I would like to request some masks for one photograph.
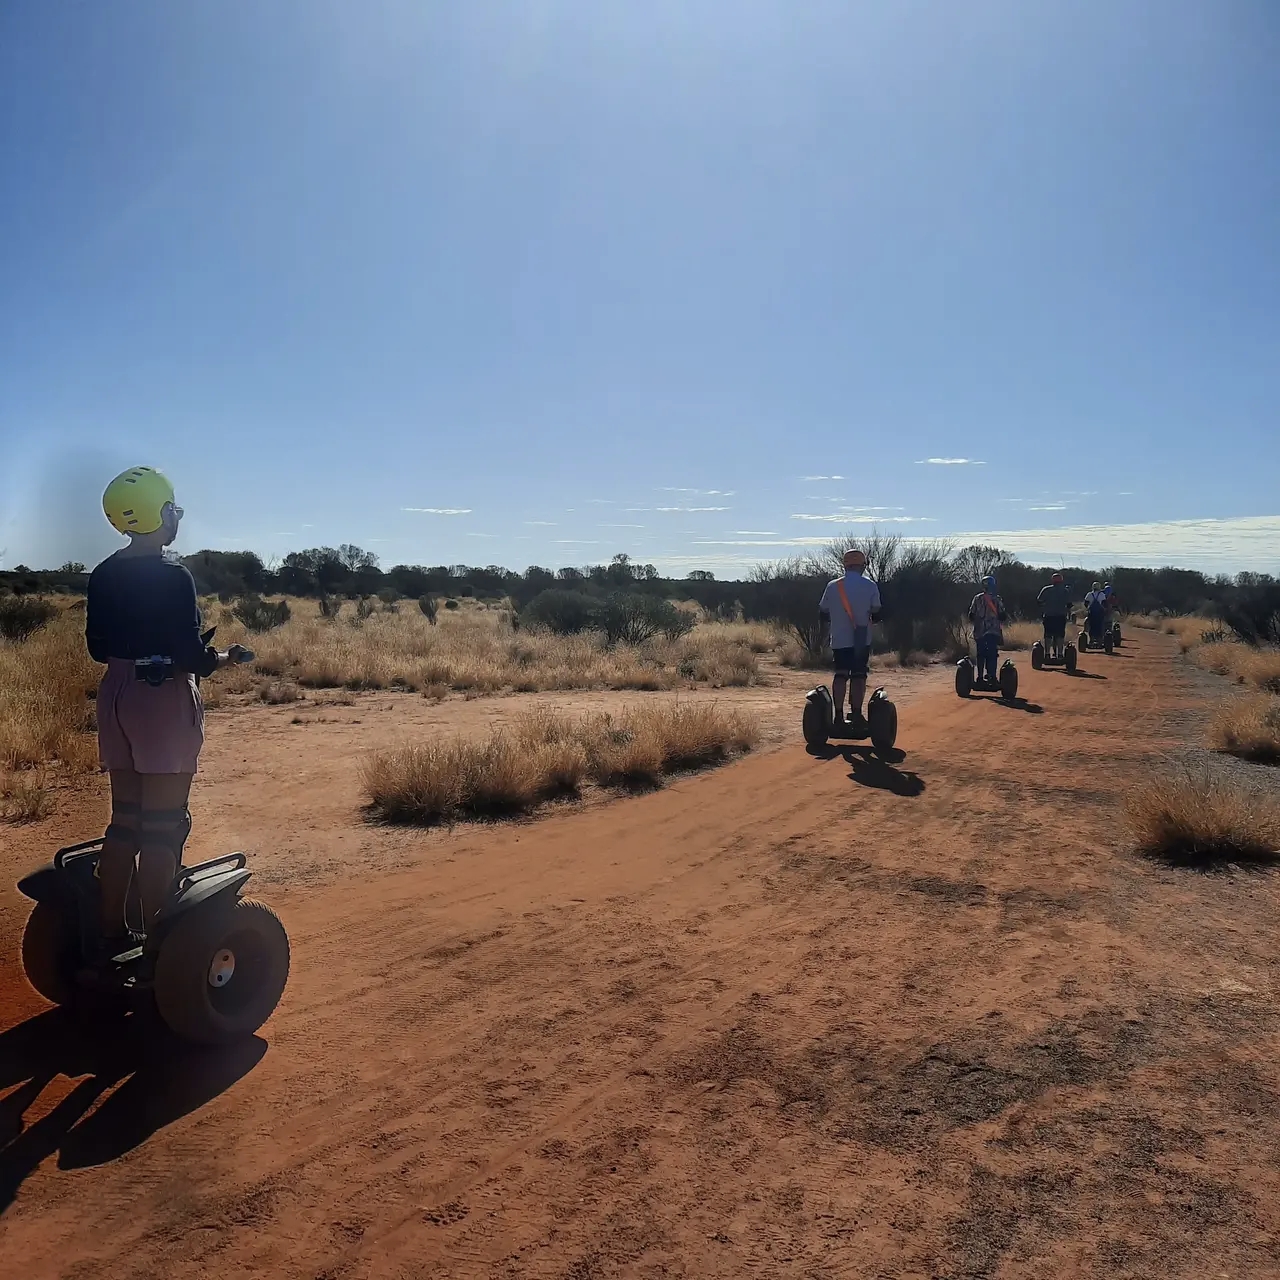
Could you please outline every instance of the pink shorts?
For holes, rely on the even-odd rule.
[[[108,771],[119,769],[145,774],[195,774],[204,738],[203,703],[194,676],[180,674],[156,687],[136,678],[132,660],[110,659],[97,696],[98,738],[101,768]]]

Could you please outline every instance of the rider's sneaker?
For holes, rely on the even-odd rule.
[[[109,938],[102,938],[90,954],[86,956],[80,973],[81,979],[99,979],[109,974],[114,960],[120,955],[141,945],[144,939],[142,935],[129,931],[124,934]]]

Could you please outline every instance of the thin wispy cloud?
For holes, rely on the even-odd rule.
[[[622,529],[642,529],[646,527],[642,524],[628,523],[602,523],[595,526],[599,528]]]
[[[527,526],[550,527],[556,527],[556,522],[553,522],[541,520],[528,520],[523,522]]]
[[[598,540],[572,539],[558,539],[554,541],[554,545],[599,545]]]
[[[476,538],[491,539],[497,538],[500,535],[493,533],[468,531],[465,536]]]
[[[956,466],[972,465],[976,466],[987,465],[984,461],[965,458],[930,457],[930,458],[915,461],[917,465]]]
[[[815,483],[829,481],[842,481],[846,478],[841,475],[810,475],[801,478],[805,481]]]
[[[705,489],[671,486],[662,486],[658,491],[674,493],[685,493],[697,496],[735,496],[736,491],[724,491],[717,489]]]
[[[739,530],[734,532],[735,536],[743,536],[750,537],[754,536],[761,537],[772,537],[777,536],[776,531],[763,531]]]
[[[1030,511],[1063,511],[1067,509],[1067,505],[1063,502],[1058,504],[1053,504],[1033,505],[1026,508]]]
[[[587,504],[598,505],[613,505],[615,500],[596,498],[591,498],[586,500]]]
[[[471,514],[473,509],[459,508],[402,507],[401,511],[446,516],[455,516]]]
[[[791,519],[796,520],[837,524],[915,523],[920,522],[932,522],[934,518],[896,515],[868,514],[857,512],[841,512],[832,514],[799,513],[791,515]]]
[[[721,512],[729,510],[728,506],[663,506],[653,509],[658,512],[669,513],[692,513]]]

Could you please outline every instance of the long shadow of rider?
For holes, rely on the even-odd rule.
[[[54,1008],[0,1034],[0,1090],[20,1085],[0,1101],[0,1214],[11,1204],[22,1183],[48,1157],[57,1152],[60,1169],[73,1169],[110,1162],[139,1145],[158,1130],[207,1103],[253,1069],[266,1051],[266,1042],[257,1036],[228,1048],[211,1050],[183,1044],[154,1021],[136,1015],[104,1028],[83,1024],[67,1011]],[[48,1112],[25,1126],[23,1119],[49,1085],[59,1076],[84,1077]]]
[[[905,752],[895,748],[881,753],[870,746],[828,744],[824,746],[807,748],[809,754],[828,760],[843,757],[851,767],[850,779],[860,785],[886,790],[903,797],[916,797],[925,790],[925,782],[915,772],[898,770],[892,766],[905,760]]]

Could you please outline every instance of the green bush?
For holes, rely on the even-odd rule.
[[[38,597],[26,596],[0,596],[0,637],[10,641],[21,641],[28,638],[57,616],[58,610],[55,605]]]
[[[266,632],[289,621],[291,615],[288,603],[283,600],[276,602],[265,601],[260,596],[249,594],[237,601],[231,610],[233,617],[243,624],[247,630],[257,633]]]
[[[616,594],[609,597],[597,612],[597,624],[605,633],[607,643],[614,645],[620,643],[639,644],[661,633],[674,640],[689,632],[694,626],[693,618],[664,599],[636,594]]]
[[[584,593],[560,589],[549,589],[536,595],[522,612],[523,623],[529,627],[546,630],[559,635],[576,634],[595,627],[597,623],[598,602]]]
[[[457,600],[451,598],[446,600],[445,605],[446,610],[452,611],[459,609],[459,604]]]

